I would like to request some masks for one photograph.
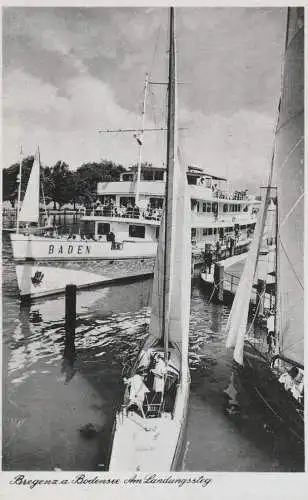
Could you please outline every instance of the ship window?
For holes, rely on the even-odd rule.
[[[196,237],[196,228],[192,228],[191,231],[191,236],[192,238]]]
[[[145,238],[145,226],[137,225],[129,225],[129,235],[130,237],[141,238]]]
[[[208,230],[208,234],[211,235],[212,235],[212,228],[209,228]]]
[[[158,198],[150,197],[149,200],[151,207],[151,208],[160,209],[163,207],[163,198]]]
[[[127,174],[123,174],[122,178],[124,182],[125,181],[133,181],[133,174],[129,174],[131,173]]]
[[[216,235],[217,232],[217,228],[214,228],[214,234]]]
[[[203,212],[206,212],[207,208],[207,203],[203,203],[203,209],[202,207]]]
[[[142,180],[147,181],[152,181],[154,176],[154,172],[152,171],[145,171],[147,170],[143,171],[143,173]]]
[[[224,204],[223,207],[223,212],[228,212],[228,204]]]
[[[216,203],[212,203],[212,210],[214,213],[218,213],[218,203],[214,202]]]
[[[154,175],[154,180],[163,180],[164,172],[162,171],[157,171],[159,172],[155,172]]]
[[[203,236],[206,236],[207,234],[207,230],[205,227],[203,230]]]
[[[188,184],[191,185],[196,185],[197,183],[197,181],[196,177],[188,175],[187,176]]]
[[[98,223],[97,226],[97,234],[100,235],[105,235],[109,233],[110,231],[110,224],[108,223]]]
[[[211,212],[211,203],[207,203],[207,212]]]

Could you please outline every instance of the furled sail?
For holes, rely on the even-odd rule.
[[[304,256],[304,8],[289,8],[283,89],[277,135],[276,155],[278,206],[278,249],[279,327],[280,349],[283,355],[302,365],[304,361],[304,286],[303,282]]]
[[[234,347],[234,352],[233,357],[238,364],[243,364],[243,350],[248,318],[249,306],[251,296],[249,291],[251,291],[257,266],[259,254],[263,238],[270,188],[268,187],[258,217],[251,245],[236,293],[228,320],[226,328],[227,337],[226,344],[228,348]],[[272,180],[272,173],[273,169],[271,169],[268,185],[271,186]]]
[[[188,338],[190,303],[191,271],[190,211],[190,202],[189,198],[185,164],[180,157],[177,138],[176,91],[175,78],[170,78],[169,83],[169,100],[167,168],[167,193],[165,207],[165,215],[162,219],[154,277],[152,303],[152,312],[150,326],[150,333],[157,337],[161,337],[163,332],[165,342],[169,340],[181,344],[182,355],[187,361],[188,349]],[[169,74],[176,75],[175,60],[175,45],[172,41],[170,48],[170,63]],[[171,29],[170,38],[175,39]]]
[[[19,220],[25,222],[39,222],[39,204],[40,182],[40,160],[39,149],[35,156],[30,175],[26,191],[22,205],[19,214]]]

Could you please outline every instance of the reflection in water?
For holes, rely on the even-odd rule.
[[[150,314],[149,302],[151,294],[152,279],[77,293],[77,311],[75,352],[64,347],[64,297],[51,298],[21,307],[16,297],[17,288],[8,240],[4,237],[3,332],[4,373],[3,434],[3,469],[8,470],[104,470],[106,467],[111,428],[115,410],[120,401],[123,388],[122,375],[126,365],[132,363],[147,333]],[[185,459],[185,470],[259,470],[278,471],[296,470],[297,465],[289,464],[287,458],[277,457],[268,437],[256,436],[249,415],[242,415],[236,424],[223,412],[224,390],[229,384],[232,363],[224,345],[224,329],[229,311],[227,307],[210,303],[196,281],[192,288],[189,353],[191,373],[191,390]]]

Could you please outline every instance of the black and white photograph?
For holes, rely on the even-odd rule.
[[[47,472],[60,477],[62,473],[94,474],[97,478],[126,473],[131,477],[152,472],[153,484],[160,474],[179,473],[216,472],[305,473],[304,408],[304,7],[108,6],[2,6],[2,472]],[[206,487],[206,475],[198,475]]]

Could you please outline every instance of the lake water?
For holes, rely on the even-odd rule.
[[[64,353],[64,297],[45,299],[27,306],[20,306],[8,235],[3,236],[3,455],[2,466],[4,470],[105,470],[111,423],[122,392],[122,374],[126,364],[135,356],[147,332],[150,313],[152,279],[80,292],[77,298],[76,359],[71,359]],[[192,288],[190,331],[190,364],[192,381],[188,416],[187,439],[183,468],[188,471],[275,471],[279,472],[303,470],[303,461],[279,445],[285,438],[266,432],[265,415],[254,410],[247,395],[247,406],[237,419],[232,419],[223,412],[224,390],[229,384],[232,360],[224,345],[224,329],[230,309],[226,306],[209,303],[207,294],[195,278]],[[92,434],[86,431],[89,424],[96,430]]]

